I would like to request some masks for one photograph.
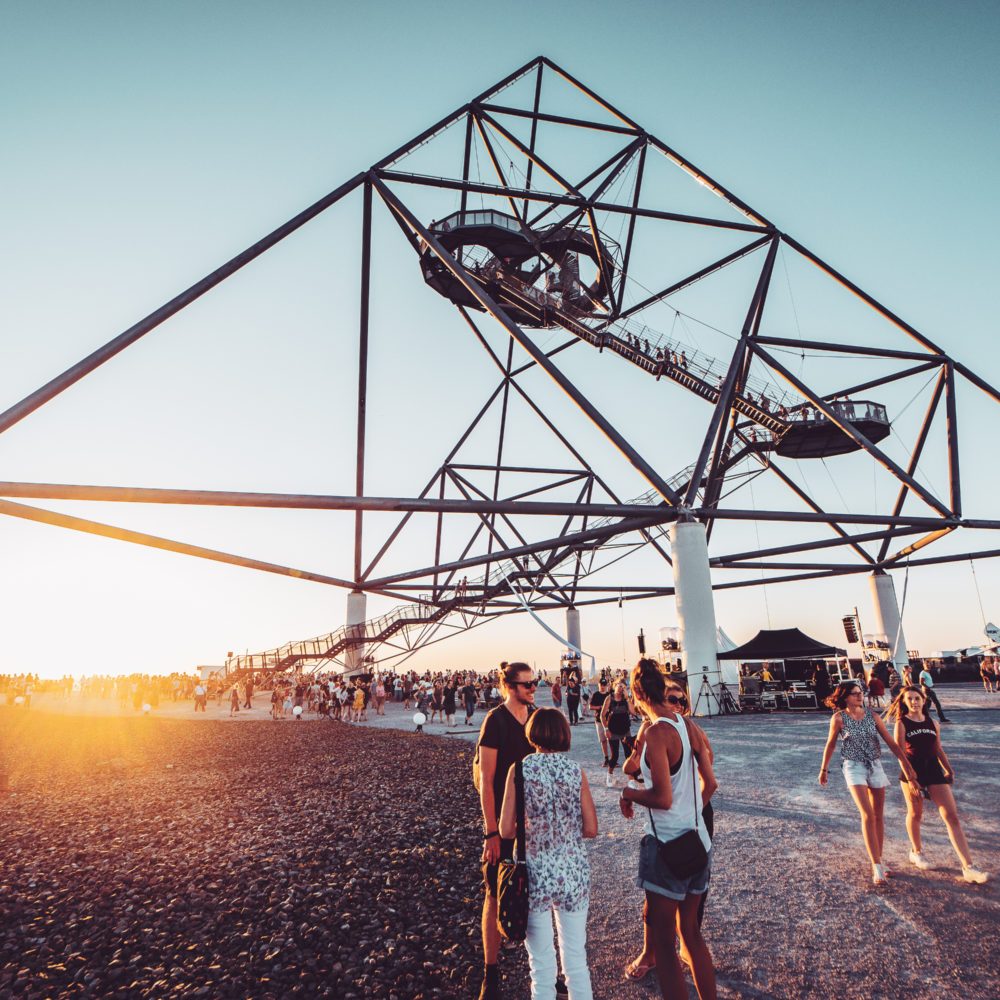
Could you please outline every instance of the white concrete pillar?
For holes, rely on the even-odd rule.
[[[580,615],[578,608],[570,607],[566,611],[566,635],[568,646],[568,651],[576,656],[580,656],[581,644]]]
[[[582,668],[580,618],[579,610],[574,607],[568,607],[566,611],[566,619],[565,634],[567,646],[567,659],[573,661],[580,667],[582,677]]]
[[[899,610],[892,578],[883,571],[874,571],[869,578],[874,608],[876,632],[884,635],[888,641],[890,653],[890,662],[894,663],[899,673],[909,663],[905,638],[901,625]]]
[[[669,531],[675,591],[675,601],[679,627],[683,666],[687,672],[694,715],[718,714],[718,684],[721,679],[717,654],[717,633],[705,525],[696,521],[678,522],[672,524]]]
[[[365,636],[364,625],[366,618],[367,594],[360,591],[350,591],[347,596],[346,623],[350,635]],[[352,676],[365,672],[364,661],[366,647],[364,643],[349,646],[345,653],[345,674]]]

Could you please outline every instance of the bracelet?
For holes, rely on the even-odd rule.
[[[499,837],[500,835],[498,831],[494,831],[486,834],[483,838],[484,841],[488,840],[494,837]]]
[[[828,773],[828,769],[826,768],[822,768],[820,772],[821,773]]]

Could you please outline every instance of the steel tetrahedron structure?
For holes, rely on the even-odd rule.
[[[1000,528],[1000,520],[968,516],[963,507],[958,425],[960,392],[984,393],[990,407],[1000,401],[998,389],[672,148],[546,57],[539,56],[354,177],[0,415],[1,434],[338,203],[356,199],[361,210],[356,249],[360,266],[355,491],[351,496],[0,482],[0,513],[395,600],[393,610],[314,638],[231,659],[230,668],[252,670],[347,662],[360,648],[376,660],[401,660],[429,643],[506,615],[671,595],[668,526],[694,518],[708,525],[715,590],[994,557],[1000,547],[955,545],[954,538]],[[497,372],[492,390],[453,441],[440,443],[441,460],[416,496],[366,496],[369,357],[372,273],[382,264],[372,245],[375,213],[385,213],[412,252],[412,275],[426,296],[439,298],[460,333],[482,347],[482,362]],[[353,511],[352,559],[335,574],[309,571],[122,528],[23,503],[43,499]],[[638,387],[675,443],[690,445],[686,460],[667,468],[607,411],[581,373]],[[870,464],[888,488],[862,504],[832,506],[795,471],[829,460]],[[642,489],[624,487],[592,460],[571,430],[539,399],[538,384],[553,387]],[[835,335],[842,315],[791,297],[790,272],[803,264],[821,296],[840,295],[857,314],[848,336]],[[530,417],[559,459],[511,457],[509,422],[515,406]],[[789,541],[725,551],[725,526],[743,523],[789,525]],[[628,574],[628,558],[640,551],[660,561],[664,580],[644,585]],[[427,553],[416,565],[390,565],[414,525]],[[704,424],[671,425],[666,416],[678,399],[704,413]],[[373,535],[370,512],[398,514],[392,530]],[[939,490],[924,471],[932,466],[947,480]],[[756,488],[751,505],[729,500]],[[902,417],[921,398],[923,415]],[[950,537],[938,554],[920,551]]]

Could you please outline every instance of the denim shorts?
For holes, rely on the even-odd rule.
[[[888,787],[889,782],[881,761],[877,760],[868,766],[863,762],[848,760],[843,760],[842,768],[847,786],[865,786],[875,789],[883,789]]]
[[[636,881],[637,886],[647,891],[661,895],[677,901],[683,901],[687,895],[699,895],[708,892],[712,862],[712,851],[709,850],[707,863],[703,870],[685,879],[678,879],[669,871],[660,858],[656,839],[648,834],[643,836],[640,845],[639,871]]]

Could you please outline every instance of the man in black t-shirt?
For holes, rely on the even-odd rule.
[[[461,693],[465,708],[466,714],[466,725],[471,725],[471,721],[474,715],[477,699],[476,687],[469,680],[461,689]]]
[[[482,926],[485,968],[480,1000],[499,1000],[500,996],[497,962],[500,941],[497,923],[497,870],[501,858],[512,858],[514,841],[500,839],[499,820],[508,769],[534,751],[525,734],[525,726],[533,709],[537,681],[532,678],[532,670],[526,663],[503,664],[500,675],[500,685],[506,700],[489,712],[482,725],[477,749],[480,769],[479,793],[484,826],[484,844],[482,856],[486,896],[484,902]]]

